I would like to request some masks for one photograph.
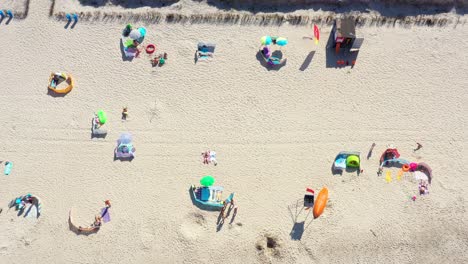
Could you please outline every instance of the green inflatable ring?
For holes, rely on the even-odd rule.
[[[346,162],[347,167],[358,168],[359,168],[360,164],[360,160],[358,156],[354,155],[351,155],[347,157]]]

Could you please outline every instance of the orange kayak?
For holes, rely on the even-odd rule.
[[[323,212],[326,206],[328,198],[328,190],[325,186],[319,193],[316,200],[314,205],[313,212],[314,218],[318,218]]]

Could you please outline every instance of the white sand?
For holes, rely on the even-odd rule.
[[[363,27],[356,32],[366,39],[355,68],[325,68],[325,42],[331,28],[322,27],[322,41],[318,47],[302,39],[312,29],[292,26],[272,27],[209,25],[146,25],[149,34],[144,43],[156,43],[159,50],[169,52],[169,62],[162,68],[151,68],[146,54],[132,62],[122,61],[118,38],[125,23],[80,23],[73,29],[64,30],[64,24],[48,18],[48,1],[32,1],[26,20],[14,20],[7,26],[0,23],[1,49],[1,134],[0,159],[14,162],[11,176],[0,176],[0,204],[4,209],[0,216],[0,263],[338,263],[468,263],[468,247],[466,183],[467,110],[468,28],[463,25],[442,27]],[[434,178],[429,195],[412,202],[409,198],[417,192],[417,183],[409,177],[389,184],[376,174],[379,156],[388,143],[396,145],[405,159],[427,162],[433,168]],[[217,213],[199,210],[192,203],[187,189],[205,174],[212,174],[227,192],[235,191],[240,211],[232,226],[226,223],[218,233],[216,227]],[[312,222],[298,242],[289,237],[293,224],[287,206],[302,198],[306,187],[318,190],[323,186],[329,187],[329,203],[323,215]],[[288,58],[287,65],[278,71],[268,71],[255,58],[260,36],[266,34],[285,36],[291,43],[283,49]],[[112,201],[111,222],[104,225],[99,233],[87,236],[76,235],[68,229],[68,210],[73,207],[75,221],[81,225],[90,224],[106,198]],[[38,221],[17,216],[14,210],[7,211],[7,204],[12,198],[29,192],[42,197],[43,213]],[[342,150],[362,151],[364,175],[347,174],[332,177],[330,168],[336,154]],[[71,72],[76,78],[76,88],[64,97],[47,96],[47,81],[51,71]],[[113,161],[113,151],[119,132],[133,132],[137,156],[132,163]],[[104,140],[90,140],[91,114],[101,107],[109,114],[108,135]],[[199,39],[217,43],[215,58],[212,62],[193,64],[194,50]],[[202,165],[200,153],[208,149],[216,150],[219,163],[217,167]],[[298,70],[310,50],[316,50],[312,63],[304,72]],[[120,122],[121,106],[129,106],[130,119],[126,122]],[[275,250],[266,248],[266,235],[275,238],[279,244]],[[372,142],[377,144],[371,160],[364,159]],[[415,142],[422,142],[423,148],[414,155]]]

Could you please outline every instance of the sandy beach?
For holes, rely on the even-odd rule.
[[[365,40],[354,67],[328,67],[325,47],[332,28],[327,24],[320,25],[322,39],[318,45],[303,36],[313,36],[312,26],[159,23],[131,22],[136,26],[145,26],[148,32],[143,44],[155,43],[158,52],[168,52],[168,60],[163,67],[152,67],[146,53],[131,61],[123,59],[119,39],[127,21],[80,21],[72,28],[64,28],[66,22],[49,16],[51,1],[30,1],[27,17],[0,24],[1,94],[0,160],[13,162],[12,174],[0,176],[0,263],[344,263],[468,263],[468,200],[464,197],[468,184],[465,179],[467,147],[468,28],[465,14],[448,13],[443,16],[459,22],[440,26],[361,26],[355,30]],[[200,209],[192,203],[189,188],[205,175],[213,175],[226,194],[234,191],[239,211],[233,222],[229,217],[223,226],[216,226],[218,213]],[[409,172],[399,181],[395,179],[398,168],[388,168],[394,179],[389,183],[377,173],[380,155],[392,143],[406,160],[429,163],[434,173],[429,195],[418,196],[417,182]],[[325,185],[329,191],[329,200],[324,213],[314,221],[304,210],[296,218],[307,226],[299,239],[293,236],[295,204],[301,204],[306,187],[319,191]],[[281,49],[288,62],[278,70],[264,67],[256,55],[263,35],[286,36],[290,43]],[[72,208],[74,221],[88,226],[108,198],[112,202],[110,222],[104,224],[97,233],[88,235],[77,234],[69,229],[68,214]],[[331,169],[335,156],[342,150],[361,151],[363,174],[332,175]],[[29,193],[40,196],[43,211],[38,219],[20,217],[8,204],[14,198]],[[52,96],[47,89],[49,74],[56,71],[72,73],[77,85],[67,96]],[[133,134],[136,158],[131,162],[113,161],[114,147],[121,131]],[[108,135],[103,139],[91,139],[91,118],[98,109],[106,110]],[[214,57],[210,62],[193,62],[198,41],[216,42]],[[200,154],[208,149],[217,151],[218,166],[203,164]],[[121,110],[128,105],[129,120],[121,121]],[[56,12],[67,12],[60,1],[56,1]],[[303,68],[304,60],[313,51],[311,64]],[[377,143],[372,156],[365,158],[372,143]],[[415,152],[416,143],[424,147]]]

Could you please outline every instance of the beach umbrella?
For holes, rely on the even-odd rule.
[[[319,41],[320,37],[320,34],[318,26],[314,24],[314,30],[315,44],[317,45]]]
[[[145,37],[146,36],[146,32],[147,32],[146,28],[142,27],[140,27],[139,29],[138,27],[138,31],[140,32],[141,37]]]
[[[122,144],[130,144],[132,141],[132,137],[130,133],[122,133],[119,138],[119,143]]]
[[[98,110],[97,114],[99,121],[101,124],[105,124],[107,120],[107,116],[105,112],[102,110]]]
[[[432,169],[426,163],[422,162],[420,162],[419,164],[418,162],[417,170],[420,171],[424,172],[427,176],[428,178],[428,182],[431,183],[433,177],[432,173]]]
[[[141,38],[142,35],[140,31],[138,30],[132,30],[129,35],[130,38],[134,40],[136,40],[140,38]]]
[[[261,44],[264,45],[268,45],[272,44],[272,38],[269,36],[263,36],[261,39]]]
[[[200,184],[203,186],[212,186],[214,184],[215,180],[211,175],[206,175],[208,176],[204,176],[200,181]]]
[[[132,47],[134,42],[133,41],[132,39],[128,39],[124,41],[123,44],[125,48]]]
[[[287,39],[282,37],[278,37],[276,40],[276,44],[280,46],[284,46],[288,44],[288,40]]]
[[[420,171],[415,171],[414,173],[414,177],[416,180],[420,180],[429,182],[429,178],[424,172]]]

